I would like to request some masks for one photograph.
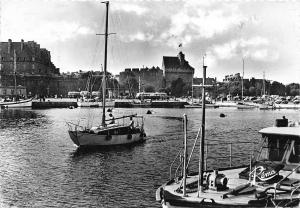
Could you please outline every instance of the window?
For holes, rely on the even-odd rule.
[[[274,135],[273,138],[270,138],[269,136],[269,143],[268,147],[269,151],[269,160],[274,161],[282,161],[283,157],[284,154],[289,143],[290,143],[288,139],[282,138],[274,138]]]
[[[292,146],[292,150],[288,161],[292,163],[300,163],[300,141],[298,141],[296,140],[293,147]]]

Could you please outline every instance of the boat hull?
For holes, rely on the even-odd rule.
[[[183,197],[183,194],[176,191],[180,187],[181,181],[173,179],[159,187],[156,192],[156,201],[161,203],[162,207],[169,208],[206,207],[232,207],[236,208],[243,207],[275,207],[274,203],[280,207],[300,207],[300,194],[298,190],[293,196],[293,201],[291,201],[291,186],[289,183],[280,185],[280,188],[288,191],[278,194],[277,198],[271,200],[265,197],[257,199],[256,194],[262,192],[268,188],[273,187],[272,183],[266,186],[244,186],[248,183],[248,179],[243,179],[238,176],[241,171],[245,170],[245,168],[235,167],[237,168],[225,168],[222,172],[228,179],[228,189],[217,191],[208,189],[199,195],[198,197],[197,186],[187,190],[187,195]],[[193,174],[187,178],[187,184],[197,184],[198,178],[198,174]],[[300,181],[300,176],[297,172],[291,175],[290,182]],[[232,190],[237,187],[243,187],[239,193],[226,195]],[[289,171],[281,170],[280,173],[283,177],[288,176]],[[272,195],[272,188],[271,188],[269,194]]]
[[[28,100],[24,100],[12,102],[0,102],[0,107],[3,108],[17,108],[32,107],[32,99],[26,99]]]
[[[266,201],[263,201],[256,203],[244,205],[227,205],[210,202],[201,202],[195,203],[183,201],[179,201],[165,202],[163,200],[162,205],[162,207],[165,208],[229,208],[233,207],[236,208],[259,208],[272,207],[274,208],[274,205],[270,202],[266,207]],[[298,208],[299,206],[299,201],[290,204],[290,206],[276,206],[279,208],[287,207],[294,208]],[[281,201],[275,201],[275,203],[279,203]]]
[[[87,132],[73,131],[68,131],[71,138],[74,143],[78,146],[108,146],[124,144],[129,144],[144,141],[145,137],[143,133],[124,134],[122,135],[106,135],[92,134]]]
[[[80,107],[100,107],[101,105],[101,103],[99,102],[77,102],[77,106]]]

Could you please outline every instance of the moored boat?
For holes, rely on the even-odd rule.
[[[101,106],[101,102],[97,102],[93,101],[95,102],[89,101],[79,101],[78,103],[77,101],[77,106],[80,107],[100,107]]]
[[[32,98],[28,99],[27,99],[15,101],[1,102],[0,103],[0,107],[3,108],[19,108],[28,107],[32,107]]]
[[[300,129],[299,125],[292,125],[288,126],[288,120],[284,118],[276,120],[276,126],[263,129],[259,131],[263,138],[255,159],[251,160],[248,166],[240,166],[224,168],[220,168],[215,170],[209,170],[204,167],[204,161],[205,159],[204,152],[205,130],[205,102],[203,108],[201,130],[202,134],[200,142],[199,173],[188,173],[188,166],[191,156],[188,157],[187,153],[186,116],[184,125],[185,129],[183,156],[180,166],[176,171],[181,168],[181,174],[172,176],[168,181],[157,189],[156,194],[156,199],[164,208],[179,207],[183,208],[186,207],[300,207]],[[205,76],[203,76],[203,86],[205,86]],[[201,92],[205,95],[205,89]]]
[[[124,116],[117,118],[105,120],[110,123],[108,124],[96,126],[89,128],[68,122],[67,123],[69,126],[69,130],[68,132],[70,137],[74,144],[78,146],[108,146],[115,145],[128,144],[140,142],[144,141],[146,136],[143,128],[144,126],[143,117],[135,115],[130,115],[128,116]],[[117,122],[111,122],[115,120]]]
[[[237,105],[237,109],[253,109],[258,107],[255,105],[243,102],[237,102],[236,107]]]
[[[139,108],[147,108],[151,107],[151,103],[152,103],[151,101],[139,100],[132,100],[134,101],[130,102],[130,107]]]
[[[144,131],[144,121],[142,116],[133,115],[123,116],[118,118],[114,118],[112,114],[110,114],[111,118],[107,120],[105,116],[106,100],[106,86],[107,60],[107,49],[108,27],[108,16],[109,2],[105,0],[106,7],[106,15],[105,40],[104,63],[103,77],[102,84],[102,123],[99,125],[91,127],[83,126],[69,122],[67,122],[69,129],[68,133],[72,141],[78,146],[104,146],[119,145],[135,143],[140,142],[145,140],[146,135]],[[130,121],[126,121],[127,118]]]

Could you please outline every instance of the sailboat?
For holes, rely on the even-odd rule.
[[[17,95],[17,87],[16,70],[17,66],[16,61],[17,59],[15,49],[14,51],[14,96],[12,101],[5,101],[7,100],[0,101],[0,108],[19,108],[28,107],[32,107],[32,98],[28,99],[19,99]]]
[[[103,101],[102,122],[100,125],[96,126],[90,128],[86,126],[82,126],[69,122],[66,123],[69,125],[69,130],[68,132],[71,139],[77,146],[106,146],[128,144],[140,142],[145,140],[146,135],[144,129],[144,121],[143,117],[136,114],[124,116],[116,118],[112,116],[107,120],[105,116],[106,98],[106,86],[107,60],[107,50],[108,28],[108,17],[109,1],[104,2],[106,5],[106,21],[105,32],[104,65],[102,92],[103,97],[102,103]]]
[[[241,86],[242,84],[241,88],[242,86],[241,94],[242,92],[241,99],[242,99],[240,103],[239,101],[237,104],[237,109],[253,109],[257,107],[257,106],[247,103],[245,103],[244,98],[244,58],[242,59],[243,67],[243,71],[241,79]]]
[[[171,172],[175,159],[172,163],[170,169],[170,180],[159,187],[156,192],[156,201],[160,203],[163,208],[181,208],[192,207],[196,208],[203,207],[249,207],[300,207],[300,153],[299,149],[300,139],[300,126],[298,122],[291,125],[285,117],[281,119],[276,119],[275,126],[266,128],[259,131],[263,138],[255,160],[250,159],[249,165],[232,166],[231,163],[232,156],[231,147],[228,156],[221,157],[217,154],[215,160],[222,161],[222,158],[230,160],[230,167],[208,170],[206,164],[208,157],[204,156],[211,150],[205,149],[205,102],[203,102],[199,161],[199,171],[195,173],[189,173],[188,168],[191,156],[188,156],[187,149],[187,117],[184,115],[184,149],[179,151],[182,153],[179,167],[176,169],[175,175]],[[203,82],[202,95],[205,96],[205,82],[206,66],[203,69]],[[193,152],[197,139],[195,141],[192,151]],[[181,170],[181,174],[177,174]]]

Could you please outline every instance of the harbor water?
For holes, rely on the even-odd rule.
[[[115,117],[132,113],[137,113],[145,117],[145,130],[148,138],[144,143],[128,146],[119,146],[107,148],[78,149],[72,142],[67,133],[68,127],[65,122],[69,121],[91,126],[100,123],[102,109],[98,108],[90,109],[77,109],[51,109],[43,110],[5,109],[0,111],[0,207],[28,207],[32,208],[51,207],[161,207],[155,200],[155,191],[162,184],[168,180],[170,165],[182,146],[183,140],[183,133],[182,114],[188,114],[188,134],[189,152],[192,148],[194,139],[201,124],[201,115],[202,109],[166,109],[154,108],[151,115],[145,114],[149,109],[112,109]],[[299,110],[284,110],[262,111],[255,109],[240,110],[232,108],[206,109],[206,142],[217,144],[226,143],[253,142],[257,144],[260,140],[259,130],[265,127],[272,126],[277,118],[284,116],[290,120],[299,120]],[[241,152],[240,157],[233,161],[233,166],[247,161],[249,151],[253,146],[245,143],[232,146],[232,151]],[[208,149],[211,158],[225,154],[226,145],[221,145],[225,150],[215,145]],[[228,159],[211,159],[208,165],[211,168],[223,166],[227,166]],[[195,148],[196,154],[191,163],[191,169],[196,169],[198,157],[199,148]],[[226,117],[220,118],[220,113],[224,113]]]

